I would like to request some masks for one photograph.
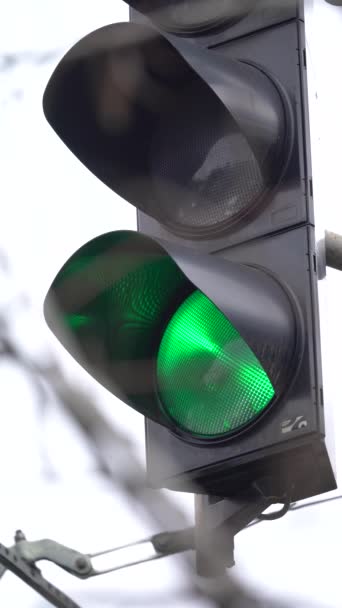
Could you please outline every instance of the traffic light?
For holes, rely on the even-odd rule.
[[[83,38],[64,56],[48,83],[43,102],[46,118],[64,143],[97,178],[137,208],[138,231],[107,232],[84,245],[67,261],[52,284],[45,303],[46,320],[56,336],[95,379],[146,418],[147,475],[150,485],[188,492],[190,487],[211,496],[237,497],[258,481],[268,496],[297,500],[336,488],[325,436],[317,289],[317,268],[309,134],[303,4],[295,1],[286,3],[183,0],[131,0],[131,22],[105,26]]]

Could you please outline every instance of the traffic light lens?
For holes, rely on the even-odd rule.
[[[252,351],[232,324],[202,292],[196,290],[180,306],[170,320],[162,337],[157,358],[157,379],[160,398],[166,412],[179,428],[196,436],[212,438],[231,433],[251,422],[268,406],[276,393],[265,371]]]
[[[246,138],[238,129],[222,104],[208,91],[197,88],[196,82],[186,98],[192,101],[190,106],[175,107],[173,112],[169,112],[153,142],[151,165],[155,191],[159,206],[160,219],[176,233],[188,232],[190,236],[210,235],[212,231],[219,231],[242,219],[255,207],[267,190],[272,178],[262,171]],[[201,103],[197,106],[192,103],[197,97],[201,97]]]

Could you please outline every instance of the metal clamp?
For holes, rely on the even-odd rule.
[[[160,533],[145,539],[107,550],[91,554],[82,553],[49,539],[29,542],[21,530],[16,532],[14,547],[7,548],[0,544],[0,580],[7,569],[11,571],[39,593],[53,605],[57,608],[80,608],[77,604],[43,577],[40,571],[36,566],[36,562],[43,560],[52,562],[71,574],[79,578],[84,579],[104,574],[135,565],[194,548],[194,528],[190,528],[180,531]]]

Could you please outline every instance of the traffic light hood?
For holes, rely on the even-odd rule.
[[[117,23],[94,31],[76,44],[65,56],[57,67],[46,88],[43,104],[46,118],[62,140],[93,174],[123,198],[176,233],[191,238],[211,238],[236,225],[265,201],[267,195],[280,179],[290,155],[292,136],[292,121],[287,96],[272,77],[256,65],[224,56],[217,51],[200,48],[194,43],[169,35],[163,35],[150,26],[132,23]]]
[[[131,7],[135,9],[153,21],[159,26],[167,31],[183,35],[192,34],[194,35],[206,33],[217,29],[223,26],[230,26],[244,18],[257,4],[257,0],[152,0],[123,0]]]
[[[238,430],[253,420],[284,391],[298,361],[300,330],[292,298],[275,279],[262,270],[209,255],[199,255],[182,248],[159,242],[141,234],[128,231],[117,231],[100,236],[83,246],[66,262],[51,286],[45,304],[45,315],[49,326],[65,347],[88,372],[115,395],[148,418],[176,431],[182,430],[195,436],[217,437]]]

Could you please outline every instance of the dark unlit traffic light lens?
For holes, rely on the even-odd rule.
[[[172,317],[167,326],[162,338],[157,359],[157,379],[160,398],[165,410],[177,427],[192,435],[213,438],[232,433],[255,420],[270,403],[276,394],[269,378],[255,355],[232,324],[202,292],[196,291],[185,300]]]
[[[169,226],[176,233],[185,232],[192,236],[205,235],[230,225],[246,215],[265,192],[265,182],[269,183],[273,177],[263,174],[245,136],[240,132],[222,104],[207,90],[197,90],[194,82],[193,89],[179,107],[175,106],[167,115],[167,120],[161,122],[160,128],[151,142],[151,172],[159,206],[159,215],[163,223]],[[201,96],[201,104],[193,105],[189,100]]]

